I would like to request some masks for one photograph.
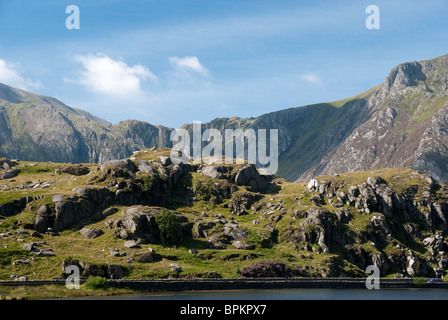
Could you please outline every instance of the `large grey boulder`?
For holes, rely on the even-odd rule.
[[[2,174],[0,176],[0,180],[5,179],[10,179],[16,177],[21,172],[20,170],[16,168],[11,168],[13,169],[8,170]]]
[[[59,202],[60,202],[64,201],[65,197],[64,195],[56,194],[54,195],[52,195],[52,200],[54,203]]]
[[[136,261],[143,263],[152,263],[160,261],[162,261],[162,257],[161,255],[154,252],[146,252],[137,257]]]
[[[207,176],[213,179],[221,179],[225,177],[224,173],[226,172],[225,167],[221,165],[208,165],[201,168],[201,175]]]
[[[265,192],[269,184],[267,180],[261,175],[259,173],[254,165],[250,164],[243,167],[238,170],[235,176],[235,181],[236,185],[245,186],[249,186],[252,192]]]
[[[80,230],[80,234],[84,237],[88,239],[92,239],[96,238],[100,236],[104,233],[102,230],[98,229],[84,227]]]
[[[125,240],[124,246],[128,248],[138,248],[139,246],[139,244],[134,240],[127,240],[126,242]]]
[[[119,160],[111,160],[103,162],[102,162],[99,167],[101,171],[102,170],[106,167],[111,165],[114,166],[127,170],[131,172],[135,172],[136,171],[136,167],[133,162],[129,159],[121,159]]]
[[[235,223],[228,223],[224,225],[224,234],[233,240],[242,240],[247,238],[248,236],[247,232],[242,229]]]
[[[57,255],[53,252],[53,250],[52,249],[44,249],[40,250],[37,254],[37,257],[53,257]]]

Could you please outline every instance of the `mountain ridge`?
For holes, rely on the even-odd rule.
[[[443,182],[447,182],[448,142],[446,135],[448,124],[448,54],[429,60],[406,62],[398,65],[390,71],[384,82],[360,94],[341,100],[285,109],[250,118],[217,118],[202,124],[202,129],[279,129],[279,175],[290,181],[306,181],[318,175],[337,174],[344,172],[356,172],[382,168],[412,168],[426,173]],[[175,129],[136,120],[124,120],[117,124],[112,124],[87,112],[69,107],[54,98],[37,95],[0,84],[0,154],[5,157],[39,161],[80,162],[92,163],[128,157],[135,151],[155,147],[171,147],[170,134]],[[180,127],[192,131],[192,125],[187,123]]]

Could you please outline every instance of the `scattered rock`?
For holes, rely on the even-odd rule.
[[[142,263],[152,263],[157,262],[162,260],[162,256],[161,255],[154,252],[147,252],[137,256],[135,260]]]
[[[126,242],[125,240],[124,246],[128,248],[136,248],[140,247],[135,240],[127,240]]]
[[[38,252],[39,250],[35,248],[34,244],[32,243],[28,243],[23,245],[23,249],[30,252]]]
[[[191,249],[189,249],[189,253],[193,255],[197,255],[198,254],[198,250],[197,250],[193,248]]]
[[[102,230],[98,229],[84,227],[80,230],[80,234],[84,237],[88,239],[92,239],[96,238],[100,236],[105,233]]]
[[[44,249],[40,250],[37,254],[37,257],[52,257],[57,255],[54,253],[52,249]]]
[[[169,265],[172,271],[176,273],[178,273],[182,271],[182,267],[179,265],[175,263],[172,263]]]
[[[255,245],[254,244],[250,244],[244,241],[238,240],[237,241],[233,241],[232,244],[236,249],[248,250],[252,250],[255,249]]]

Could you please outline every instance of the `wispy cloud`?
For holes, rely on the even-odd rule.
[[[300,75],[300,79],[301,79],[315,85],[322,85],[323,83],[321,78],[317,73],[313,72],[311,72],[304,74]]]
[[[195,56],[187,56],[182,58],[176,57],[170,57],[169,59],[170,63],[174,65],[178,70],[185,72],[192,72],[190,71],[206,76],[208,75],[208,70],[200,63],[199,59]]]
[[[29,90],[30,88],[34,89],[42,87],[42,83],[39,81],[34,81],[28,78],[22,77],[16,70],[16,64],[10,63],[4,60],[0,59],[0,83],[2,83],[14,87],[25,90]]]
[[[145,66],[138,64],[131,66],[122,61],[115,60],[102,53],[90,54],[77,56],[76,60],[82,63],[83,69],[80,76],[77,80],[64,79],[65,82],[70,82],[79,83],[96,93],[106,94],[122,98],[131,98],[136,96],[142,94],[141,82],[148,79],[153,81],[157,81],[157,77]]]

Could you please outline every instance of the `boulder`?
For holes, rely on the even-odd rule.
[[[60,172],[65,173],[72,175],[79,176],[85,175],[91,172],[89,168],[85,166],[80,164],[75,164],[77,165],[67,165],[60,168]]]
[[[12,168],[13,166],[17,165],[17,163],[10,160],[6,158],[0,158],[0,169],[8,170]]]
[[[221,236],[217,234],[210,236],[207,240],[206,245],[205,243],[205,248],[214,249],[226,249],[227,247],[223,240]],[[226,241],[227,243],[227,240]]]
[[[48,216],[50,213],[50,209],[49,211],[48,205],[42,205],[38,208],[37,213],[38,215],[43,216]]]
[[[238,170],[235,176],[234,180],[236,185],[245,186],[249,186],[252,192],[258,192],[262,193],[266,191],[266,190],[269,185],[268,181],[261,175],[253,164],[251,164],[243,167]]]
[[[154,252],[147,252],[140,255],[136,258],[136,261],[143,263],[152,263],[160,261],[162,261],[162,257],[161,255]]]
[[[130,172],[135,172],[137,168],[136,167],[133,162],[129,159],[122,159],[118,160],[109,160],[101,163],[99,167],[101,171],[105,168],[109,166],[114,166],[119,168],[124,169]]]
[[[201,168],[201,175],[207,176],[213,179],[220,179],[225,178],[224,172],[225,174],[227,171],[224,166],[220,165],[208,165]]]
[[[224,225],[224,234],[230,238],[232,240],[242,240],[247,238],[248,236],[247,232],[246,232],[237,225],[239,224],[233,223],[228,223]]]
[[[110,279],[122,279],[124,276],[124,270],[122,266],[120,265],[114,264],[110,264],[108,265],[108,269],[107,271]]]
[[[194,236],[201,238],[206,238],[209,236],[207,232],[207,230],[208,230],[214,227],[216,224],[212,222],[197,222],[199,223],[195,224],[193,232]]]
[[[34,221],[34,230],[40,233],[45,233],[50,225],[46,215],[44,216],[37,214]]]
[[[40,250],[37,254],[37,257],[52,257],[57,255],[54,253],[52,249],[44,249]]]
[[[246,241],[236,240],[238,241],[233,241],[232,244],[236,249],[247,250],[253,250],[255,247],[255,245],[247,243]]]
[[[92,239],[96,238],[100,236],[105,233],[102,231],[103,230],[91,228],[85,227],[80,230],[80,234],[84,237],[88,239]]]
[[[171,164],[172,164],[171,158],[166,156],[161,156],[157,157],[159,158],[163,166],[167,166]]]
[[[182,271],[182,267],[179,265],[175,263],[172,263],[169,265],[172,271],[176,273],[178,273]]]
[[[145,239],[149,241],[153,241],[157,240],[158,235],[159,231],[155,221],[155,212],[149,212],[145,209],[142,209],[147,211],[145,212],[141,211],[133,212],[128,210],[126,215],[121,219],[121,223],[122,227],[126,229],[130,236],[136,238]]]
[[[125,240],[124,246],[128,248],[138,248],[139,246],[135,240],[127,240],[126,242]]]
[[[115,257],[119,257],[126,256],[126,253],[124,252],[119,251],[119,250],[115,248],[110,250],[110,255]]]
[[[0,180],[5,179],[11,179],[17,176],[21,172],[20,169],[16,168],[13,168],[8,170],[2,174],[0,174]]]
[[[140,160],[138,161],[138,165],[137,167],[138,171],[145,173],[151,173],[156,174],[156,170],[150,165],[148,161]]]
[[[371,186],[372,187],[374,187],[381,184],[385,184],[386,183],[385,180],[378,176],[371,176],[367,178],[367,184]]]
[[[28,243],[23,245],[23,249],[30,252],[38,252],[39,250],[35,248],[34,244],[32,243]]]

